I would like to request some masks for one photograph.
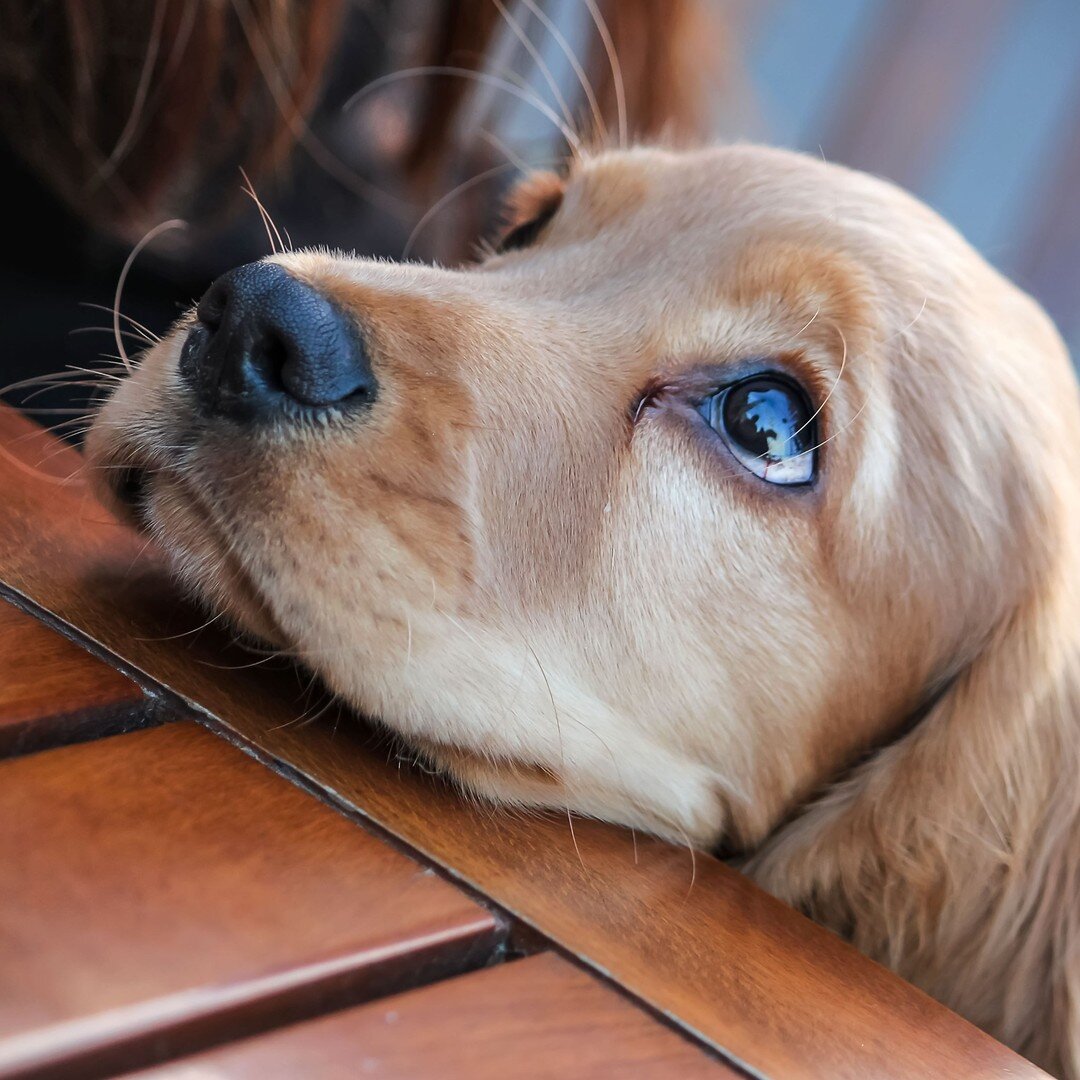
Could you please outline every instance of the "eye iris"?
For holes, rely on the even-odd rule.
[[[811,427],[804,402],[795,390],[777,379],[760,378],[749,380],[730,389],[723,399],[723,425],[730,439],[749,454],[767,461],[780,461],[803,453],[810,448]]]
[[[701,409],[702,415],[733,456],[746,469],[771,485],[802,485],[811,483],[815,477],[816,423],[808,398],[798,385],[780,375],[760,374],[726,387],[705,400]]]

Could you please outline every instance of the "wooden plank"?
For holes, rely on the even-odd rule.
[[[135,728],[144,723],[148,712],[142,692],[135,683],[50,628],[10,604],[0,601],[0,757],[19,754]]]
[[[164,576],[148,552],[133,571],[130,552],[143,542],[110,525],[89,526],[103,514],[74,483],[57,496],[16,468],[0,468],[7,510],[0,514],[0,578],[206,711],[208,723],[309,780],[444,867],[725,1054],[765,1074],[789,1077],[1036,1077],[1044,1074],[934,1001],[771,897],[716,859],[688,852],[595,822],[579,822],[572,837],[564,817],[525,819],[473,806],[429,777],[387,764],[387,754],[358,723],[296,725],[295,680],[261,668],[220,670],[221,655],[208,636],[165,642],[145,640],[161,633],[162,615],[177,606]],[[0,446],[26,435],[29,421],[0,411]],[[64,468],[74,472],[79,461],[72,452]]]
[[[472,900],[379,839],[194,723],[182,722],[0,763],[0,1044],[0,1076],[60,1075],[127,1068],[316,1012],[332,1004],[361,1000],[476,965],[488,957],[498,934],[495,918]]]
[[[953,0],[945,5],[936,0],[893,0],[883,17],[874,40],[861,56],[852,58],[853,75],[840,89],[829,129],[822,140],[823,154],[830,160],[879,174],[916,190],[949,132],[951,122],[962,110],[1009,11],[1015,0]]]
[[[196,1077],[218,1080],[293,1080],[297,1077],[346,1080],[369,1074],[388,1080],[438,1077],[442,1080],[535,1080],[558,1077],[660,1080],[734,1077],[738,1075],[583,971],[549,953],[478,972],[138,1073],[147,1080],[186,1080]]]

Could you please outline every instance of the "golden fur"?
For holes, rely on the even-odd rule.
[[[88,443],[94,462],[137,463],[153,471],[151,523],[190,586],[245,627],[297,655],[358,709],[380,718],[473,790],[502,802],[572,809],[706,846],[722,841],[745,851],[747,873],[1050,1070],[1080,1078],[1080,400],[1066,351],[1046,316],[929,210],[885,182],[788,152],[741,146],[680,154],[644,148],[585,159],[570,173],[556,215],[535,246],[461,270],[379,263],[322,252],[283,253],[276,261],[356,314],[373,357],[381,394],[364,417],[254,430],[197,421],[175,366],[183,325],[150,353],[104,408]],[[764,485],[691,424],[685,395],[763,356],[801,378],[819,406],[819,481],[809,490]],[[550,177],[518,206],[553,197]]]

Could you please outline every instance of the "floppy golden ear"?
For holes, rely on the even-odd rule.
[[[861,949],[1057,1075],[1080,1076],[1080,629],[1080,589],[1070,566],[1021,609],[1015,610],[972,663],[959,673],[923,719],[903,737],[879,751],[781,831],[751,859],[747,869],[765,887],[851,939]]]

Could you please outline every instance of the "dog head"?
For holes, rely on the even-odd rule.
[[[574,810],[700,843],[752,844],[838,770],[893,735],[958,673],[1025,601],[1075,527],[1078,401],[1065,351],[1045,316],[928,209],[884,182],[795,154],[748,146],[679,153],[642,148],[583,159],[564,180],[545,174],[525,181],[512,200],[515,219],[499,251],[462,270],[377,262],[324,251],[285,252],[221,278],[104,405],[87,443],[106,497],[156,535],[191,588],[245,629],[298,657],[346,701],[381,720],[466,787],[504,803]]]

